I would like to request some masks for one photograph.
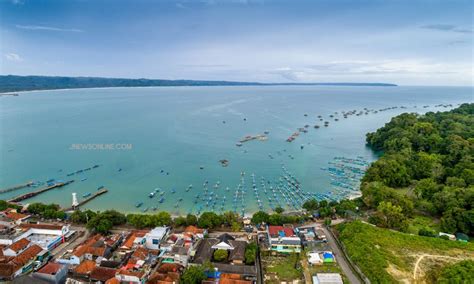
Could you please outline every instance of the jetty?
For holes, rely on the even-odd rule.
[[[0,190],[0,194],[17,190],[27,187],[29,187],[33,185],[33,183],[34,182],[30,181],[29,182],[13,186],[8,188],[2,189]]]
[[[77,204],[77,206],[74,206],[67,208],[62,209],[62,211],[71,211],[75,210],[84,205],[90,201],[94,199],[99,196],[108,192],[108,189],[104,188],[102,188],[87,198],[84,199]]]
[[[70,181],[63,182],[59,182],[41,189],[31,192],[23,194],[8,200],[8,202],[13,202],[11,203],[20,202],[27,199],[28,199],[45,192],[55,188],[59,188],[67,185],[75,181],[73,180],[68,180]]]

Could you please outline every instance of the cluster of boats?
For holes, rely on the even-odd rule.
[[[332,161],[328,162],[329,166],[326,168],[322,168],[322,170],[327,171],[330,175],[332,190],[328,193],[337,200],[349,198],[360,195],[360,181],[370,163],[361,156],[354,158],[336,157]]]
[[[99,165],[94,165],[94,166],[82,169],[76,170],[78,171],[72,172],[67,174],[68,177],[71,176],[78,174],[82,174],[80,173],[86,172],[99,167]]]

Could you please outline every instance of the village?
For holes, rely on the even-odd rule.
[[[345,262],[342,254],[333,240],[328,234],[332,234],[322,222],[314,222],[298,225],[286,224],[279,226],[252,223],[250,218],[243,218],[240,231],[223,228],[209,229],[200,228],[195,225],[175,226],[159,226],[147,229],[139,229],[115,227],[107,234],[99,234],[86,229],[87,227],[65,221],[47,220],[23,213],[16,209],[8,208],[0,213],[0,280],[15,283],[150,283],[200,283],[209,284],[213,283],[236,284],[271,283],[354,283],[345,272],[347,263],[340,266],[338,262]]]

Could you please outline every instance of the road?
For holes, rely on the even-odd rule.
[[[57,247],[53,249],[52,254],[54,259],[56,259],[64,255],[69,249],[73,249],[77,246],[85,241],[89,236],[89,232],[83,227],[75,227],[71,226],[70,230],[75,230],[77,234],[82,235],[73,240],[65,243],[63,243]]]
[[[350,282],[352,284],[360,284],[362,283],[359,278],[352,269],[351,266],[344,256],[343,252],[342,251],[339,247],[331,232],[326,228],[324,226],[320,227],[322,228],[326,236],[328,243],[330,246],[332,250],[337,262],[341,268],[347,278]]]

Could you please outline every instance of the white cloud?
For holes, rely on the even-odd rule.
[[[24,60],[18,55],[19,54],[14,53],[7,53],[6,55],[5,53],[5,58],[10,61],[12,61],[19,62]]]
[[[66,32],[83,32],[83,30],[71,28],[61,28],[48,26],[32,25],[16,25],[16,28],[27,30],[34,30],[47,31]]]
[[[268,71],[269,74],[276,74],[287,80],[297,82],[311,82],[329,78],[339,78],[339,80],[352,79],[357,79],[361,78],[367,81],[374,79],[395,80],[404,77],[418,78],[425,77],[446,77],[457,76],[460,78],[472,78],[473,74],[470,65],[460,64],[433,63],[416,60],[402,60],[364,61],[337,61],[320,63],[298,68],[292,68],[288,67],[280,68],[276,68]]]

